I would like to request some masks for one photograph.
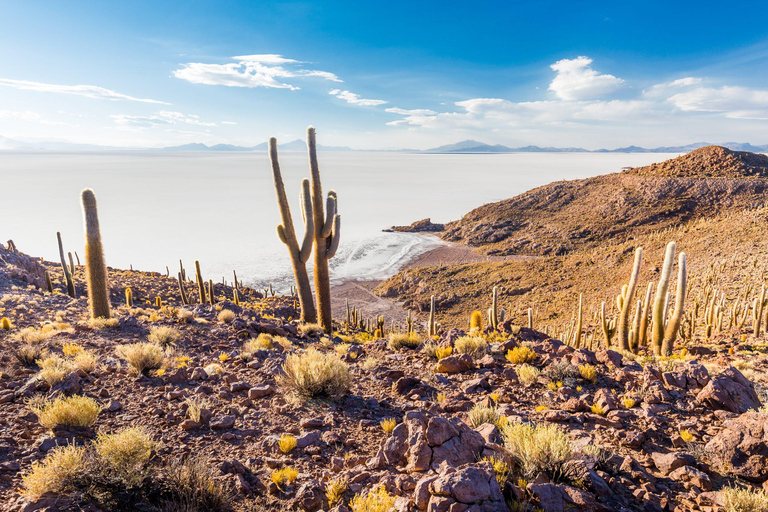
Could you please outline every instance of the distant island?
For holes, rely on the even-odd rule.
[[[747,151],[757,153],[768,152],[768,144],[760,145],[738,142],[723,142],[714,144],[709,142],[697,142],[685,145],[648,148],[633,145],[612,149],[602,149],[592,150],[576,147],[543,147],[532,145],[517,147],[510,147],[500,144],[492,145],[469,139],[463,141],[424,150],[410,149],[380,150],[358,150],[345,146],[326,146],[318,145],[318,151],[365,151],[404,152],[422,154],[481,154],[504,153],[686,153],[706,146],[717,145],[736,151]],[[228,144],[207,145],[203,143],[192,143],[176,146],[148,148],[137,147],[133,148],[74,143],[62,139],[30,142],[14,140],[0,135],[0,150],[21,151],[88,151],[111,150],[196,151],[231,152],[267,151],[267,141],[251,146],[243,146]],[[278,143],[280,151],[307,151],[306,143],[301,138],[285,143]]]

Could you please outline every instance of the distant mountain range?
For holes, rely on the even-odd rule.
[[[604,153],[686,153],[699,148],[715,144],[736,151],[746,151],[759,153],[768,152],[768,145],[755,145],[735,142],[715,143],[701,142],[680,146],[645,148],[634,145],[615,149],[606,149],[590,150],[574,147],[542,147],[536,146],[510,147],[498,144],[490,145],[474,140],[467,140],[426,150],[395,150],[404,152],[435,154],[488,153],[541,153],[546,152],[569,153],[581,152]],[[267,151],[267,142],[248,147],[226,144],[207,145],[202,143],[196,143],[160,148],[125,148],[74,143],[64,140],[18,141],[0,136],[0,150],[35,151],[35,150],[58,151],[137,150],[174,151],[209,151],[232,152]],[[305,140],[297,139],[286,143],[278,143],[278,149],[282,151],[307,151]],[[353,151],[352,147],[324,146],[318,144],[318,151]]]

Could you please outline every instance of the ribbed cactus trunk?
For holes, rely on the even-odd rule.
[[[580,293],[579,298],[577,316],[576,324],[574,329],[573,344],[573,348],[580,349],[580,341],[582,336],[583,316],[583,295],[584,294]]]
[[[332,311],[328,260],[333,257],[338,247],[340,231],[340,217],[337,213],[337,198],[335,192],[330,191],[326,199],[326,207],[323,206],[323,195],[316,150],[316,136],[314,127],[309,127],[307,131],[307,141],[310,165],[311,179],[312,214],[314,225],[314,274],[315,292],[320,323],[324,331],[330,334],[332,330]]]
[[[676,242],[669,242],[667,246],[661,275],[657,287],[652,316],[652,345],[655,355],[660,355],[663,342],[665,326],[665,319],[668,287],[676,249]]]
[[[686,255],[683,251],[679,256],[678,269],[678,278],[675,305],[675,309],[666,327],[662,344],[661,354],[665,356],[671,355],[684,312],[684,307],[687,289],[687,266]]]
[[[81,192],[81,197],[85,228],[85,270],[91,318],[110,318],[110,309],[107,279],[107,272],[105,264],[95,195],[91,189],[86,189]]]
[[[57,238],[58,246],[60,257],[61,265],[65,280],[68,295],[73,298],[76,298],[76,292],[74,284],[72,275],[68,267],[65,259],[62,241],[60,232],[57,232]]]
[[[626,289],[626,293],[623,298],[618,327],[618,335],[619,349],[623,351],[630,351],[629,329],[630,317],[633,303],[632,300],[637,284],[639,274],[642,263],[643,250],[642,247],[638,247],[635,252],[634,264],[629,283]]]
[[[269,141],[269,154],[273,173],[273,177],[281,219],[281,223],[277,227],[277,233],[279,238],[288,250],[297,287],[297,293],[299,301],[300,317],[301,322],[313,323],[317,322],[317,315],[306,265],[311,253],[314,234],[314,225],[311,204],[310,186],[308,180],[303,180],[301,200],[305,231],[301,249],[298,244],[291,213],[279,165],[276,139],[272,137]]]
[[[650,309],[652,301],[653,287],[653,283],[648,283],[645,298],[643,304],[642,314],[640,324],[638,335],[638,346],[647,346],[647,331],[649,319]]]

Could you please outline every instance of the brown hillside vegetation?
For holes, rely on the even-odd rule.
[[[722,147],[709,146],[663,163],[587,179],[552,183],[500,202],[484,205],[468,213],[460,220],[447,224],[443,238],[449,241],[467,244],[486,254],[562,255],[575,250],[599,245],[609,240],[621,240],[645,234],[699,218],[756,207],[765,204],[765,193],[768,188],[768,157],[744,152],[734,152]]]

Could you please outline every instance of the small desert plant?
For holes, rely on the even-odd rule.
[[[260,333],[256,339],[250,339],[244,343],[242,353],[250,355],[260,350],[271,350],[273,347],[273,337],[266,333]]]
[[[58,424],[71,426],[86,427],[92,425],[102,408],[95,400],[89,397],[77,395],[65,397],[59,397],[53,400],[45,401],[31,406],[32,410],[36,415],[40,424],[47,428],[52,428]]]
[[[571,458],[572,452],[569,439],[566,433],[555,425],[539,424],[508,423],[503,430],[503,435],[505,442],[505,447],[519,469],[523,477],[527,479],[532,479],[540,472],[546,472],[553,480],[563,475],[565,463]]]
[[[317,323],[302,323],[297,326],[299,331],[303,334],[312,337],[324,335],[324,331],[321,325]]]
[[[396,351],[404,348],[413,349],[417,348],[421,343],[421,336],[415,332],[411,332],[409,333],[390,333],[389,338],[388,345],[391,350]]]
[[[42,463],[33,461],[31,470],[22,477],[23,488],[23,494],[32,499],[37,499],[45,493],[61,493],[70,489],[74,482],[80,478],[86,471],[87,467],[86,454],[86,448],[73,445],[58,446],[50,451]]]
[[[203,403],[194,398],[190,398],[186,400],[187,409],[186,412],[186,416],[190,419],[197,423],[201,423],[202,415]]]
[[[218,314],[217,318],[219,322],[227,324],[231,323],[235,318],[236,316],[234,312],[230,310],[223,310]]]
[[[531,363],[536,359],[537,355],[534,351],[529,348],[525,346],[518,346],[520,347],[515,347],[507,352],[506,358],[510,363],[515,364],[527,364]]]
[[[10,331],[12,327],[10,320],[6,317],[2,317],[0,320],[0,329],[7,331]]]
[[[517,369],[517,375],[520,382],[526,387],[530,386],[536,382],[540,373],[540,371],[536,368],[527,364],[523,364],[520,368]]]
[[[280,450],[283,454],[287,454],[297,447],[297,439],[293,435],[287,434],[283,434],[280,438],[278,444]]]
[[[158,327],[153,327],[150,331],[150,333],[147,338],[149,342],[162,347],[166,347],[175,344],[180,338],[181,334],[176,329],[165,326],[160,326]]]
[[[386,434],[391,434],[397,424],[396,418],[385,418],[380,421],[380,425]]]
[[[233,496],[230,490],[219,480],[214,477],[214,473],[204,460],[197,458],[192,458],[185,461],[175,460],[165,469],[165,484],[169,492],[173,497],[173,503],[179,506],[167,510],[195,512],[211,512],[231,510],[231,504]]]
[[[480,311],[476,310],[472,312],[470,319],[470,333],[478,333],[482,331],[482,320],[483,316]]]
[[[726,512],[768,512],[768,493],[762,490],[756,490],[726,486],[720,492],[721,499]]]
[[[607,408],[598,403],[594,403],[590,408],[591,412],[598,415],[603,416],[607,414],[608,410]]]
[[[482,357],[487,352],[488,344],[484,338],[477,336],[462,336],[455,341],[454,348],[456,352],[470,355],[474,359]]]
[[[272,481],[276,485],[281,488],[286,484],[289,485],[293,483],[298,476],[298,471],[291,467],[286,467],[281,469],[273,471],[270,477]]]
[[[326,485],[326,498],[330,506],[333,507],[341,502],[344,494],[348,488],[346,481],[342,479],[339,479],[334,481],[328,482]]]
[[[302,398],[324,397],[335,398],[344,394],[348,391],[351,381],[347,364],[334,354],[324,354],[311,348],[302,354],[292,354],[288,356],[283,367],[284,374],[279,380],[282,386]]]
[[[83,352],[85,350],[82,346],[72,343],[65,343],[62,347],[62,351],[65,356],[70,357],[74,357]]]
[[[694,439],[694,435],[689,431],[687,429],[684,429],[680,430],[679,434],[682,440],[687,443],[691,443]]]
[[[352,512],[391,512],[394,508],[395,498],[386,491],[382,485],[364,495],[356,494],[351,501],[350,505]]]
[[[597,372],[596,368],[592,365],[588,364],[581,364],[578,368],[582,378],[594,384],[597,380]]]
[[[165,354],[162,348],[157,344],[149,342],[140,342],[135,344],[125,345],[120,345],[115,349],[118,356],[126,360],[137,374],[141,374],[151,370],[157,370],[161,368],[165,365]]]
[[[130,485],[138,485],[145,475],[143,469],[152,456],[153,451],[156,447],[156,443],[151,439],[146,431],[140,428],[133,427],[124,429],[114,434],[99,433],[93,446],[98,457],[106,464],[110,471],[117,475],[124,481]]]
[[[24,344],[13,350],[13,354],[16,360],[22,365],[28,367],[33,367],[37,365],[37,361],[44,357],[45,352],[40,346],[29,344]]]
[[[97,330],[102,330],[110,328],[116,328],[119,324],[119,320],[116,318],[95,317],[88,320],[88,324],[92,329]]]
[[[443,358],[448,357],[452,354],[453,350],[454,349],[450,346],[445,346],[447,347],[437,347],[435,350],[435,356],[438,360]]]
[[[55,329],[43,330],[38,330],[32,327],[28,327],[23,329],[14,335],[13,338],[28,344],[39,345],[58,333]]]
[[[497,481],[499,485],[500,489],[504,489],[507,480],[510,472],[510,468],[508,464],[502,459],[491,456],[492,457],[484,457],[482,460],[491,464],[493,468]]]
[[[194,314],[192,311],[188,310],[179,310],[178,312],[178,316],[179,320],[185,323],[191,323],[194,319]]]
[[[468,421],[473,428],[476,428],[485,423],[489,423],[497,426],[500,424],[501,416],[497,409],[494,407],[490,407],[479,404],[475,404],[467,414]]]
[[[636,404],[636,400],[632,398],[628,397],[624,397],[622,401],[623,404],[626,409],[630,409],[633,408]]]
[[[41,369],[38,375],[52,387],[63,380],[68,374],[75,370],[75,366],[68,361],[56,355],[50,355],[38,360],[37,359],[37,364]]]

